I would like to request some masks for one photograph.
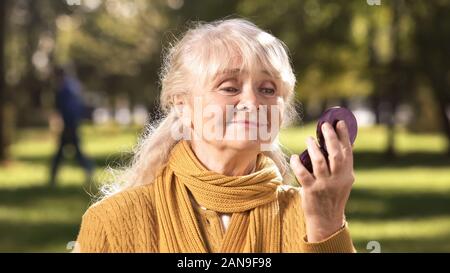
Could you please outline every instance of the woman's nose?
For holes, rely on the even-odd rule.
[[[246,108],[247,111],[254,111],[258,109],[260,104],[257,94],[255,92],[252,87],[244,87],[241,93],[241,95],[239,99],[239,104],[238,102],[237,108],[241,109]]]

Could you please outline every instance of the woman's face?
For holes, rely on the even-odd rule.
[[[241,71],[237,68],[231,67],[223,72],[216,75],[204,85],[193,90],[188,104],[193,130],[192,138],[198,138],[222,149],[226,148],[258,152],[270,149],[270,144],[278,134],[284,106],[280,80],[272,77],[267,71]]]

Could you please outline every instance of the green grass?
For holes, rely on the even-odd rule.
[[[361,128],[355,147],[355,157],[356,182],[347,209],[347,216],[354,241],[359,252],[367,252],[366,247],[369,241],[380,241],[382,252],[427,252],[440,251],[450,252],[450,159],[444,156],[445,140],[440,134],[412,134],[400,129],[397,138],[398,157],[386,159],[381,152],[385,146],[385,128],[381,127]],[[0,169],[0,252],[68,252],[65,245],[76,238],[82,214],[90,204],[91,194],[96,194],[95,185],[89,188],[83,186],[84,174],[73,161],[68,161],[60,171],[58,189],[46,188],[51,157],[56,147],[56,136],[43,129],[28,129],[19,131],[19,137],[11,149],[13,159]],[[97,182],[107,178],[109,174],[103,170],[108,165],[117,165],[126,160],[127,156],[120,153],[130,151],[135,142],[139,132],[136,128],[126,129],[112,126],[98,127],[84,126],[82,132],[84,137],[83,148],[96,161],[97,169],[95,175]],[[314,125],[307,125],[300,127],[284,130],[281,135],[281,141],[290,152],[300,153],[305,148],[305,140],[307,135],[314,135]]]
[[[382,153],[386,146],[386,133],[384,127],[361,128],[354,148],[356,181],[347,208],[347,217],[353,238],[358,251],[367,252],[366,248],[368,241],[378,241],[381,245],[381,252],[450,252],[450,159],[444,155],[446,144],[443,136],[436,134],[412,134],[400,129],[396,138],[396,145],[398,153],[397,158],[386,158]],[[311,125],[288,129],[281,134],[281,141],[292,152],[301,152],[306,148],[304,140],[308,135],[315,136],[315,128]]]

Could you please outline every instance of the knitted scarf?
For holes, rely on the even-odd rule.
[[[196,157],[188,142],[183,140],[178,143],[173,147],[167,164],[155,181],[155,203],[158,219],[160,252],[181,253],[204,253],[209,252],[201,233],[189,195],[189,191],[200,205],[220,213],[232,213],[230,224],[225,234],[221,247],[221,252],[280,252],[280,219],[277,191],[282,179],[273,161],[261,153],[257,156],[256,171],[246,176],[228,176],[216,173],[205,168]]]

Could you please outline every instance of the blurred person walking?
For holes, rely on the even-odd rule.
[[[55,155],[54,155],[51,166],[51,171],[49,184],[51,187],[55,187],[58,170],[63,159],[64,148],[71,145],[75,150],[75,155],[78,162],[85,171],[86,173],[86,179],[85,183],[88,184],[91,179],[94,168],[92,161],[86,156],[83,153],[80,146],[81,141],[77,131],[84,114],[84,105],[81,96],[81,85],[77,78],[73,75],[70,75],[63,67],[58,67],[54,70],[56,82],[56,108],[63,122],[63,128],[59,138],[59,145]]]

